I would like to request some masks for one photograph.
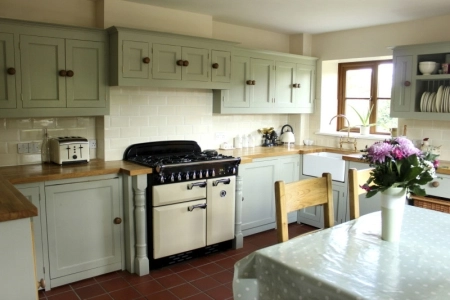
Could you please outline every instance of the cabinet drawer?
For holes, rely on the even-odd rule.
[[[450,178],[448,177],[443,177],[441,174],[440,176],[424,186],[426,191],[427,196],[436,196],[446,198],[450,198]],[[433,186],[433,184],[435,184],[438,183],[437,187]]]

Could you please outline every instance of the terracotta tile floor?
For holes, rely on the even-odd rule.
[[[54,288],[50,291],[39,291],[39,298],[51,300],[74,300],[87,299],[104,300],[108,299],[125,300],[137,299],[162,300],[190,299],[195,300],[218,300],[233,299],[232,288],[233,268],[235,262],[256,250],[276,243],[276,229],[245,237],[243,249],[228,250],[156,270],[151,271],[149,275],[139,277],[126,271],[119,271],[84,280],[67,285]],[[316,229],[307,225],[299,224],[292,224],[288,226],[291,237]]]

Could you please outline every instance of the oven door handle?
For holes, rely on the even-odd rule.
[[[218,186],[219,183],[228,184],[230,184],[231,181],[230,178],[226,178],[222,179],[213,181],[213,186]]]
[[[195,183],[190,183],[187,185],[187,189],[189,190],[193,190],[191,189],[195,186],[197,186],[201,188],[205,188],[206,186],[206,182],[197,182]]]
[[[200,204],[188,206],[187,210],[190,212],[191,212],[196,208],[206,209],[207,205],[205,202],[204,204]]]

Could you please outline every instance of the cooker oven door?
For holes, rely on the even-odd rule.
[[[216,178],[207,180],[207,203],[208,207],[207,212],[207,245],[211,245],[225,241],[231,240],[234,238],[235,218],[235,184],[236,176],[229,176],[231,177]]]
[[[205,234],[206,230],[206,183],[204,180],[197,182],[187,182],[162,185],[153,187],[153,233],[153,258],[156,259],[206,246],[206,238]],[[155,203],[159,205],[155,207]],[[178,201],[180,203],[173,203]]]

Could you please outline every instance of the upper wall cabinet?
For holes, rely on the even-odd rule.
[[[312,113],[314,105],[316,58],[296,55],[264,51],[256,51],[234,48],[231,62],[231,90],[213,90],[213,112],[224,114],[245,114],[284,113],[288,114],[297,113]]]
[[[209,39],[141,30],[112,27],[108,29],[110,35],[111,73],[110,86],[138,86],[215,89],[226,89],[230,88],[231,73],[230,62],[233,43]]]
[[[108,38],[107,33],[101,30],[96,30],[36,23],[7,20],[0,20],[0,68],[3,72],[0,76],[0,117],[37,117],[60,116],[89,116],[109,114],[109,103],[107,86],[108,80],[107,62],[108,58]]]
[[[431,120],[450,120],[450,74],[440,74],[438,70],[442,68],[443,63],[450,62],[450,42],[441,43],[425,44],[395,47],[393,55],[394,68],[391,105],[391,117]],[[429,75],[424,75],[419,69],[419,62],[432,61],[438,63],[438,67]]]

